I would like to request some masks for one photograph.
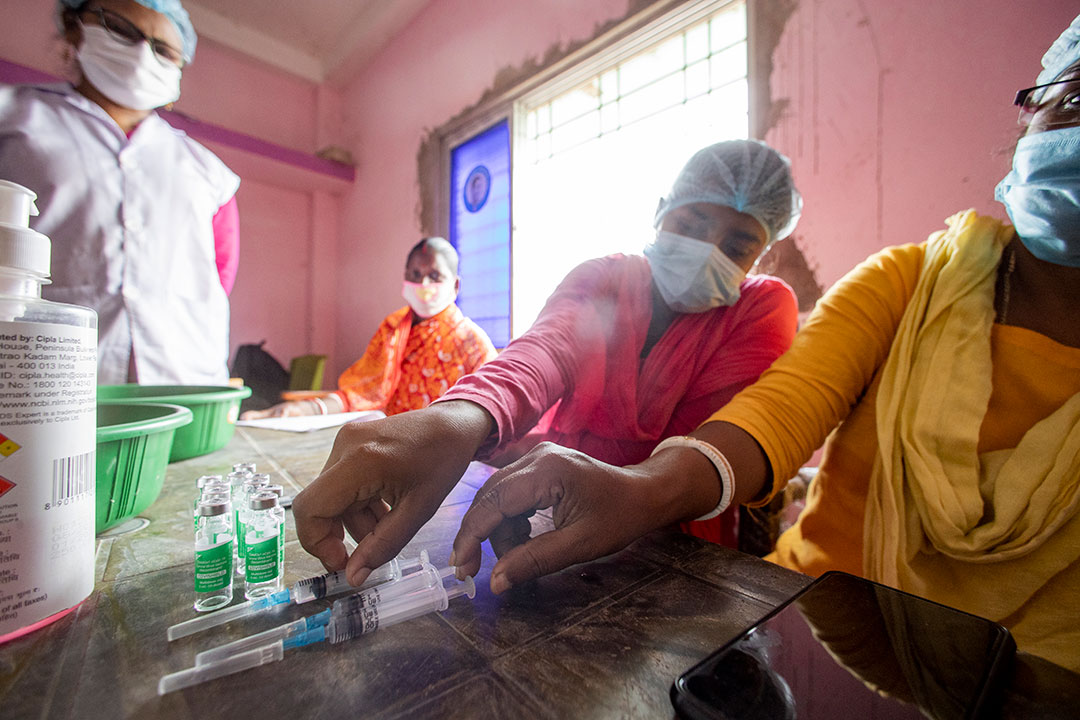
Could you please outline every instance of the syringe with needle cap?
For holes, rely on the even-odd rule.
[[[426,550],[421,550],[418,557],[409,559],[398,557],[375,569],[358,589],[349,585],[342,570],[298,581],[289,587],[267,596],[247,601],[170,626],[167,631],[167,639],[171,641],[242,618],[257,614],[288,603],[301,604],[351,590],[360,590],[395,581],[417,568],[421,568],[430,561]]]
[[[447,589],[441,584],[401,596],[375,606],[362,607],[352,613],[330,618],[327,625],[314,627],[298,635],[276,640],[266,645],[247,650],[164,676],[159,680],[158,691],[160,695],[248,669],[281,660],[285,650],[325,641],[339,643],[387,626],[447,608],[449,600],[462,595],[474,598],[475,588],[472,577],[466,577],[464,582]],[[331,611],[323,611],[322,616]]]
[[[428,563],[419,571],[394,582],[390,582],[358,592],[336,601],[331,609],[272,628],[198,653],[195,658],[196,666],[218,661],[230,656],[274,642],[297,636],[309,630],[327,625],[332,617],[355,612],[365,607],[383,606],[402,596],[442,584],[443,580],[454,573],[454,567],[448,567],[440,570]]]

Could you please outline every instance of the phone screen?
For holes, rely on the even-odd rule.
[[[1007,629],[991,621],[844,573],[829,572],[743,634],[679,677],[670,692],[678,715],[688,718],[738,718],[742,720],[794,718],[875,718],[883,720],[930,717],[944,719],[993,717],[995,702],[992,694],[1016,647]]]

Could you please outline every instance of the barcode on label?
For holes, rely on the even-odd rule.
[[[94,470],[94,453],[90,452],[78,455],[55,459],[53,463],[53,506],[89,493],[92,489]]]

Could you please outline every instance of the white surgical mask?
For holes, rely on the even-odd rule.
[[[429,318],[443,311],[453,303],[456,297],[455,283],[451,281],[420,283],[404,281],[402,295],[414,312],[421,318]]]
[[[685,313],[700,313],[717,307],[734,305],[740,298],[740,286],[747,274],[716,246],[696,239],[661,230],[657,234],[656,240],[644,248],[644,254],[649,260],[653,279],[664,301],[675,311]]]
[[[84,75],[89,82],[108,99],[124,107],[135,110],[150,110],[164,106],[180,98],[181,69],[174,64],[160,62],[148,43],[140,42],[134,45],[127,45],[111,37],[105,29],[96,25],[82,25],[83,42],[76,53]]]

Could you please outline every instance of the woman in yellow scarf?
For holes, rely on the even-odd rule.
[[[645,463],[617,469],[558,447],[544,447],[492,476],[463,521],[453,560],[466,574],[478,570],[481,539],[502,534],[513,517],[539,507],[554,507],[555,529],[505,553],[492,572],[492,589],[498,592],[532,577],[615,551],[645,532],[734,502],[766,504],[824,441],[822,463],[799,522],[781,537],[771,560],[811,575],[841,569],[995,620],[1011,628],[1020,648],[1080,671],[1080,287],[1080,16],[1045,55],[1037,86],[1017,94],[1026,135],[1018,142],[1011,171],[996,190],[1014,225],[962,211],[947,221],[947,229],[921,244],[884,249],[853,270],[824,297],[790,349],[756,382],[689,436],[665,441]]]

